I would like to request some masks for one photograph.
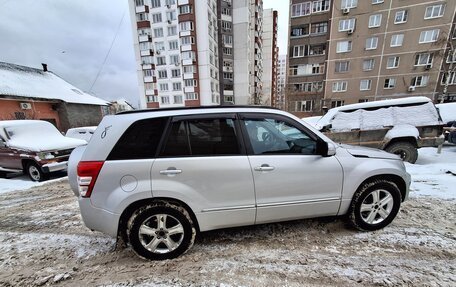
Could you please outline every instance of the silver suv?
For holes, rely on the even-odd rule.
[[[77,149],[72,153],[69,164],[70,185],[78,197],[83,221],[87,227],[127,241],[139,256],[155,260],[175,258],[188,250],[193,244],[197,233],[215,229],[324,216],[347,215],[352,225],[361,230],[375,230],[385,227],[395,218],[401,204],[408,196],[410,178],[399,156],[370,148],[337,145],[320,132],[286,112],[268,108],[230,106],[226,107],[188,108],[135,111],[104,117],[88,145]]]

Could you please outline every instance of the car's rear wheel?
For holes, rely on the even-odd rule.
[[[396,154],[400,156],[403,161],[406,161],[411,163],[415,163],[418,157],[418,151],[417,149],[412,143],[404,141],[400,141],[402,142],[396,142],[389,145],[387,147],[385,150],[390,153]]]
[[[129,242],[134,250],[139,256],[152,260],[162,260],[175,258],[181,255],[191,248],[195,240],[196,232],[193,222],[189,214],[183,207],[169,203],[163,202],[157,202],[138,209],[131,217],[128,223],[127,232]]]
[[[35,163],[33,162],[28,162],[26,166],[26,172],[32,181],[40,182],[41,181],[48,179],[48,175],[42,171],[41,167]]]
[[[356,228],[360,230],[366,230],[371,231],[380,229],[391,223],[396,216],[400,208],[401,202],[401,194],[398,188],[394,183],[384,180],[375,180],[364,184],[355,194],[350,208],[349,217],[350,223]]]

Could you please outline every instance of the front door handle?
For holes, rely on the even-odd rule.
[[[255,171],[271,171],[275,169],[273,166],[269,166],[268,164],[262,164],[261,166],[257,167],[254,168]]]
[[[176,175],[182,173],[182,170],[174,168],[175,167],[171,167],[166,170],[162,170],[161,169],[160,174],[165,175]]]

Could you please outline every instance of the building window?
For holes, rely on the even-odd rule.
[[[158,38],[159,37],[163,37],[163,28],[156,28],[152,31],[154,31],[154,37]]]
[[[296,17],[310,15],[311,13],[311,2],[303,2],[305,3],[301,3],[292,5],[292,13],[291,17]]]
[[[358,1],[356,0],[341,0],[341,9],[345,9],[356,8],[357,6]]]
[[[348,72],[349,68],[349,61],[342,61],[338,62],[335,62],[335,72],[338,73],[344,72]]]
[[[402,46],[404,37],[404,34],[393,34],[391,39],[390,46],[391,47],[397,47]]]
[[[320,23],[315,23],[311,24],[311,34],[323,34],[327,33],[328,29],[328,23],[326,22],[322,22]]]
[[[385,78],[384,85],[384,89],[393,89],[395,87],[396,83],[396,79],[394,78],[387,78],[386,80]]]
[[[424,19],[431,19],[441,17],[443,16],[445,8],[445,5],[443,4],[438,4],[440,5],[435,5],[426,7],[426,9]]]
[[[177,19],[177,15],[176,11],[168,11],[170,12],[166,12],[168,22],[169,21],[173,21]]]
[[[166,0],[165,3],[165,4],[170,6],[176,4],[176,0]]]
[[[185,82],[184,83],[185,87],[196,87],[197,85],[197,84],[196,80],[192,79],[187,79],[183,81]]]
[[[365,59],[367,60],[363,60],[363,71],[370,71],[374,69],[375,61],[374,59]]]
[[[312,4],[312,13],[317,13],[322,12],[329,11],[330,4],[330,0],[319,0],[317,1],[313,1]]]
[[[179,6],[179,14],[188,14],[192,12],[191,6],[189,5],[181,5],[183,6]]]
[[[319,82],[307,82],[296,84],[294,84],[294,87],[295,91],[306,92],[322,92],[323,90],[323,82],[321,81]]]
[[[304,56],[304,46],[294,46],[293,49],[293,54],[292,56],[293,58],[302,57]]]
[[[232,35],[223,35],[223,43],[228,45],[232,45],[233,39]]]
[[[135,0],[135,5],[138,6],[144,6],[144,0]]]
[[[160,91],[168,91],[168,83],[161,83],[160,85],[159,83]]]
[[[152,64],[153,62],[153,57],[149,56],[145,56],[141,57],[141,60],[142,64],[149,65],[147,64]]]
[[[161,101],[161,104],[170,104],[170,101],[169,96],[162,96],[160,97]]]
[[[183,102],[183,96],[181,95],[174,95],[173,98],[175,104],[182,104]]]
[[[420,34],[419,43],[428,43],[437,41],[439,34],[440,29],[432,29],[434,30],[430,30],[422,31]]]
[[[223,54],[226,55],[232,55],[232,48],[223,47]]]
[[[148,19],[148,14],[146,13],[137,13],[136,16],[136,20],[139,21],[147,21]]]
[[[222,19],[222,29],[225,31],[231,31],[232,29],[232,23],[228,21],[223,21]]]
[[[193,44],[195,43],[194,38],[195,37],[187,36],[186,37],[182,37],[181,40],[181,44],[184,45],[188,45]]]
[[[369,22],[368,27],[371,28],[380,27],[381,25],[382,14],[374,14],[376,15],[371,15],[369,18]]]
[[[193,30],[193,22],[189,21],[185,21],[187,22],[181,22],[180,25],[180,31],[189,31]]]
[[[182,89],[182,83],[180,82],[176,82],[172,83],[173,92],[174,91],[181,91]]]
[[[164,51],[165,49],[164,42],[157,42],[156,41],[155,46],[156,51]]]
[[[140,44],[139,42],[139,47],[141,51],[150,50],[151,48],[151,42],[141,42]]]
[[[188,74],[189,73],[196,73],[196,69],[195,66],[185,66],[183,67],[184,73]]]
[[[421,75],[423,76],[419,76],[412,78],[411,85],[411,86],[418,87],[423,87],[427,86],[429,80],[429,76],[427,75]]]
[[[178,40],[172,40],[174,41],[170,41],[168,42],[169,46],[169,50],[177,50],[179,49],[179,45]]]
[[[180,61],[179,59],[179,55],[171,55],[169,57],[170,59],[170,63],[176,65],[177,63],[178,65]]]
[[[453,52],[449,51],[446,62],[449,63],[455,63],[456,61],[456,50],[453,50]]]
[[[186,51],[181,53],[183,61],[184,60],[194,60],[196,56],[195,57],[195,52],[193,51]]]
[[[355,19],[353,18],[351,19],[349,19],[339,20],[339,32],[348,31],[353,31],[355,28]]]
[[[433,56],[431,53],[420,53],[415,56],[415,66],[421,66],[430,65],[432,64]]]
[[[394,56],[392,57],[388,57],[387,62],[387,69],[389,69],[398,68],[400,59],[400,57]]]
[[[177,26],[172,26],[168,27],[168,36],[173,36],[177,35]]]
[[[158,78],[161,79],[166,79],[167,77],[167,70],[159,70],[157,71],[158,75]]]
[[[366,39],[365,48],[367,50],[372,50],[377,48],[378,42],[378,37],[370,37]]]
[[[339,53],[350,52],[352,49],[352,41],[340,41],[338,42],[337,43],[336,52]]]
[[[231,10],[230,8],[222,8],[221,14],[225,15],[230,16],[232,15]]]
[[[198,94],[193,92],[189,93],[185,93],[185,99],[188,100],[197,100],[198,98]]]
[[[161,6],[160,1],[162,0],[151,0],[151,6],[152,8],[156,8]]]
[[[224,72],[223,74],[223,78],[226,79],[233,80],[233,73],[229,72]]]
[[[372,0],[372,4],[379,4],[384,3],[384,0]]]
[[[143,75],[144,73],[144,77],[152,77],[153,75],[153,71],[151,70],[144,70]]]
[[[308,52],[308,55],[325,55],[326,45],[324,44],[320,44],[318,45],[311,45]]]
[[[157,62],[157,66],[164,65],[166,65],[166,59],[163,55],[162,57],[156,57]]]
[[[314,101],[312,100],[308,100],[304,101],[296,101],[295,104],[295,111],[298,112],[308,112],[312,111],[314,103]]]
[[[448,77],[448,85],[455,85],[456,83],[456,72],[450,72],[449,75],[449,77],[447,71],[445,74],[444,72],[441,82],[442,85],[446,85],[447,77]]]
[[[173,69],[171,70],[172,74],[172,78],[176,78],[180,77],[181,73],[181,70],[179,69]]]
[[[154,23],[158,23],[162,22],[162,14],[160,13],[155,13],[157,14],[152,14],[152,22]]]
[[[360,81],[360,91],[372,90],[371,89],[371,84],[373,82],[369,79],[365,79]]]
[[[326,64],[323,63],[319,64],[307,64],[296,66],[294,66],[290,67],[290,76],[302,76],[319,74],[323,74],[324,72],[325,65]]]
[[[399,24],[406,23],[407,21],[408,15],[408,11],[406,10],[396,11],[395,17],[394,24]]]
[[[339,107],[344,105],[344,100],[335,100],[331,101],[331,108]]]
[[[295,37],[308,36],[309,34],[309,25],[306,24],[306,25],[298,27],[292,27],[291,30],[291,37]]]
[[[369,102],[369,100],[367,99],[360,99],[359,98],[358,103],[362,103]]]
[[[347,91],[348,82],[346,81],[337,81],[339,82],[334,82],[332,86],[332,92],[343,92]]]

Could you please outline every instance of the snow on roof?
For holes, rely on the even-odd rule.
[[[51,72],[45,72],[39,69],[16,65],[4,62],[0,62],[0,95],[32,98],[36,98],[56,100],[60,100],[69,103],[100,105],[107,105],[108,102],[88,94],[80,90],[53,73]]]
[[[397,99],[388,100],[384,100],[369,102],[353,104],[338,107],[330,109],[318,122],[314,124],[317,128],[321,128],[328,124],[335,115],[340,111],[353,111],[359,109],[365,109],[379,107],[383,107],[403,105],[412,104],[427,103],[432,101],[428,97],[419,96],[417,97],[409,97]]]
[[[449,103],[437,104],[436,106],[439,110],[439,112],[444,123],[447,123],[451,121],[456,121],[456,102],[454,103]]]

